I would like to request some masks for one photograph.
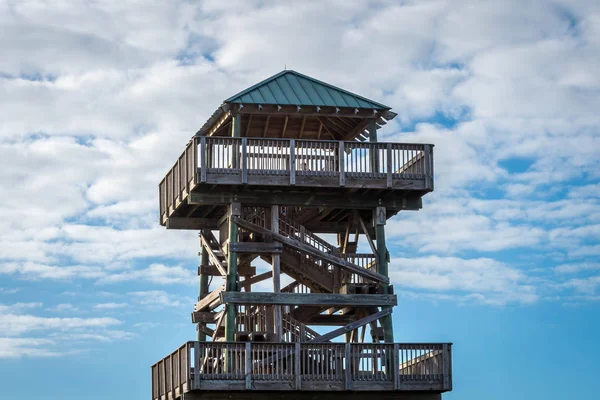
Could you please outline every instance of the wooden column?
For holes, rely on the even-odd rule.
[[[371,171],[377,173],[375,172],[379,172],[379,153],[377,148],[375,145],[370,147],[370,159]],[[378,143],[377,132],[377,127],[374,119],[370,119],[368,123],[369,138],[369,142],[374,143]]]
[[[276,305],[273,307],[274,327],[274,342],[280,342],[283,334],[282,321],[282,310],[281,305]],[[280,255],[273,252],[272,257],[273,293],[279,293],[281,289],[280,274]],[[280,210],[278,205],[273,205],[271,208],[271,231],[279,234],[279,212]]]
[[[227,266],[226,291],[234,292],[238,290],[237,279],[237,266],[238,260],[237,253],[231,250],[232,244],[238,241],[238,226],[233,221],[233,217],[241,216],[241,203],[231,203],[230,207],[229,230],[229,246]],[[236,326],[236,305],[232,304],[226,304],[225,336],[226,341],[234,341]]]
[[[209,284],[209,276],[200,272],[199,293],[199,301],[203,298],[208,294]],[[201,245],[202,250],[201,251],[201,261],[200,266],[208,266],[209,262],[209,256],[207,250]],[[198,327],[198,341],[206,341],[207,336],[205,332]],[[197,325],[203,324],[202,322]]]
[[[376,236],[379,273],[387,277],[389,276],[388,271],[389,253],[386,246],[385,234],[386,212],[386,207],[377,207],[375,210],[374,220],[376,231]],[[384,341],[388,343],[393,343],[394,341],[392,318],[390,315],[384,317],[380,320],[384,333]],[[389,294],[389,285],[384,283],[381,284],[384,294]]]
[[[241,114],[234,114],[232,117],[231,132],[231,136],[234,138],[241,138]],[[237,142],[232,145],[232,152],[231,156],[232,156],[231,160],[232,168],[240,168],[239,160],[238,160],[240,152],[239,142]]]

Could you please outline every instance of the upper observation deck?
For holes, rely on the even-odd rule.
[[[377,130],[396,116],[387,106],[293,71],[285,70],[225,100],[190,141],[184,151],[159,185],[161,224],[174,228],[176,224],[169,224],[169,218],[186,219],[195,218],[194,229],[200,226],[198,218],[213,220],[221,216],[223,206],[232,202],[256,205],[278,204],[284,206],[369,209],[379,206],[387,208],[389,217],[401,209],[420,209],[420,197],[433,190],[433,145],[427,144],[378,142]]]
[[[252,188],[261,189],[271,188],[281,193],[280,204],[286,204],[285,193],[305,189],[312,191],[327,189],[329,194],[308,204],[306,196],[295,195],[298,204],[286,203],[290,205],[325,206],[335,201],[347,191],[351,193],[373,189],[377,191],[377,197],[385,199],[395,198],[396,191],[406,195],[411,192],[420,196],[433,190],[433,161],[432,146],[425,144],[379,143],[342,141],[216,137],[194,137],[176,163],[159,185],[161,224],[165,225],[168,219],[184,203],[193,204],[216,205],[230,203],[237,194],[239,200],[249,202],[243,193],[252,193]],[[364,198],[363,205],[351,203],[351,197],[346,197],[347,206],[358,208],[368,208],[373,206]],[[250,202],[269,204],[269,200],[256,193]]]

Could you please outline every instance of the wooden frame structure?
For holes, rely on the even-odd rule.
[[[208,391],[316,391],[321,390],[403,392],[427,391],[429,398],[451,389],[450,344],[393,344],[392,309],[398,302],[388,275],[389,256],[385,238],[385,222],[402,210],[420,210],[422,196],[433,190],[433,146],[428,144],[382,143],[377,141],[377,130],[396,115],[386,106],[293,71],[284,71],[226,100],[193,138],[159,186],[160,223],[170,229],[199,230],[201,251],[199,297],[192,314],[192,322],[197,325],[198,342],[189,342],[153,367],[153,399],[167,400]],[[335,242],[326,237],[322,234],[335,234]]]

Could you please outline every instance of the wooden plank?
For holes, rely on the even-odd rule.
[[[228,293],[235,293],[238,289],[237,285],[238,273],[237,269],[238,257],[236,251],[228,251],[228,260],[226,282]],[[225,340],[231,342],[235,340],[236,320],[236,308],[231,304],[226,304],[226,310],[225,333]],[[235,218],[241,214],[241,204],[238,202],[232,202],[230,205],[231,217],[229,221],[229,227],[228,238],[230,246],[238,241],[238,227],[234,222],[234,216],[237,216]]]
[[[232,243],[229,247],[231,251],[235,251],[237,253],[267,254],[277,254],[282,252],[283,247],[281,243],[277,242],[273,242],[269,243],[265,242],[239,242],[237,243]]]
[[[325,307],[334,306],[343,306],[364,307],[375,306],[389,307],[397,305],[397,296],[388,294],[346,294],[324,293],[283,293],[261,292],[220,292],[221,303],[231,304],[272,305],[298,305],[321,306]]]
[[[391,188],[393,184],[392,157],[392,144],[387,142],[386,147],[386,184],[387,188]]]
[[[280,137],[285,138],[287,128],[288,120],[288,116],[286,116],[285,119],[282,132],[282,136]]]
[[[347,314],[348,315],[339,315],[335,314],[331,315],[326,315],[320,314],[312,317],[304,322],[308,325],[327,326],[342,326],[347,324],[355,320],[355,316]]]
[[[201,244],[208,254],[214,266],[218,269],[222,276],[227,276],[226,266],[222,264],[221,260],[219,258],[215,253],[211,247],[209,242],[209,238],[206,237],[204,231],[200,236]],[[222,249],[219,244],[219,251],[224,254]]]
[[[299,135],[299,137],[301,140],[304,132],[304,130],[307,116],[305,115],[302,119],[301,127],[300,130]]]
[[[208,165],[207,154],[206,137],[204,136],[200,138],[200,167],[201,171],[200,176],[200,182],[203,183],[207,181],[207,173]]]
[[[214,191],[206,192],[192,192],[188,197],[188,204],[211,205],[227,205],[236,200],[248,206],[255,205],[261,206],[270,205],[317,207],[324,208],[336,208],[343,204],[346,209],[372,209],[380,205],[395,210],[418,210],[422,208],[422,201],[420,196],[412,197],[402,193],[385,194],[380,196],[365,196],[362,192],[355,195],[348,193],[337,193],[333,191],[326,192],[318,191],[313,192],[301,191],[276,191],[272,189],[268,191],[262,190],[248,190],[241,192]]]
[[[345,365],[344,382],[345,390],[348,391],[352,389],[352,369],[353,361],[352,359],[350,343],[345,343]]]
[[[246,390],[251,390],[252,388],[252,375],[251,377],[252,369],[251,342],[247,342],[245,346],[245,376]]]
[[[339,163],[338,167],[339,175],[339,186],[344,187],[346,183],[345,170],[345,159],[344,142],[340,141],[338,145],[339,149]]]
[[[373,254],[377,256],[377,249],[371,237],[363,219],[360,214],[361,213],[357,213],[358,217],[359,223],[367,239]]]
[[[296,342],[295,345],[294,367],[295,381],[295,390],[301,390],[302,388],[302,382],[301,361],[302,357],[301,346],[300,342]]]
[[[266,137],[267,137],[267,133],[271,116],[272,115],[267,115],[266,122],[264,128],[263,135],[261,136]]]
[[[215,323],[218,315],[218,313],[214,312],[199,311],[197,312],[192,312],[191,317],[192,315],[192,322],[195,323]]]
[[[219,270],[215,266],[211,265],[201,265],[198,269],[199,275],[204,274],[208,276],[222,276]],[[252,276],[256,275],[256,267],[252,266],[243,266],[239,268],[238,273],[241,276]]]
[[[365,269],[344,260],[340,258],[323,252],[309,245],[308,245],[274,232],[270,232],[264,228],[239,218],[234,218],[233,222],[239,226],[257,233],[266,235],[271,234],[273,239],[302,252],[309,254],[315,257],[339,266],[358,275],[381,282],[389,283],[389,278],[379,273]]]
[[[214,218],[191,218],[169,217],[166,222],[166,228],[169,229],[197,230],[207,229],[211,229],[215,230],[218,229],[218,220]]]
[[[388,308],[358,320],[350,323],[342,327],[320,336],[307,342],[310,343],[320,343],[328,341],[336,337],[343,335],[344,333],[352,331],[358,328],[375,321],[392,313],[392,309]],[[370,296],[368,295],[359,295],[362,296]]]
[[[291,139],[290,142],[290,185],[295,185],[296,181],[296,166],[295,145],[295,140]]]
[[[247,138],[241,138],[242,154],[241,153],[242,161],[241,181],[243,185],[248,183],[248,170],[247,149]]]
[[[252,285],[270,278],[272,277],[272,271],[268,271],[259,275],[254,276],[250,278],[246,278],[243,282],[240,282],[240,288],[248,289]]]
[[[443,389],[448,391],[452,390],[451,369],[451,344],[444,343],[442,346],[443,378]]]
[[[225,288],[224,284],[214,290],[205,297],[197,302],[194,307],[194,311],[204,311],[208,309],[213,309],[220,304],[220,294]]]

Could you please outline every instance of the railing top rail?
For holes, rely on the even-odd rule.
[[[342,143],[352,145],[362,146],[375,145],[385,145],[389,144],[396,145],[410,145],[423,146],[428,145],[433,147],[435,145],[428,143],[394,142],[372,142],[364,141],[366,142],[334,140],[308,139],[279,138],[248,137],[242,137],[220,136],[207,136],[206,139],[207,141],[219,139],[220,140],[226,139],[230,139],[233,141],[240,141],[243,139],[261,141],[280,141],[289,142],[293,140],[297,143],[300,142],[323,143]]]

